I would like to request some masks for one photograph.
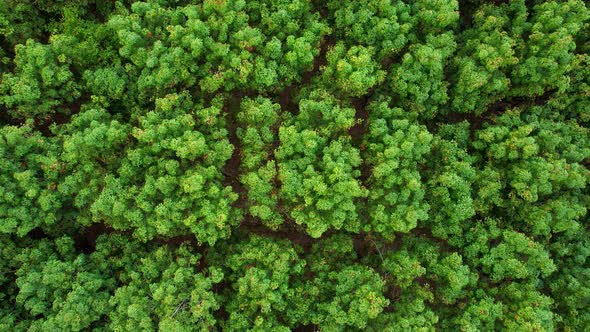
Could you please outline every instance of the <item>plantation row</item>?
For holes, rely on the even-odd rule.
[[[308,1],[304,0],[206,1],[28,1],[6,0],[0,6],[0,330],[139,330],[374,331],[448,330],[573,331],[590,329],[590,231],[586,207],[590,206],[590,9],[581,1],[442,1],[418,0]]]

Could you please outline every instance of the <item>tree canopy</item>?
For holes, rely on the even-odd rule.
[[[276,0],[112,0],[0,0],[0,331],[403,331],[590,331],[590,7],[583,0],[362,0],[358,1]]]

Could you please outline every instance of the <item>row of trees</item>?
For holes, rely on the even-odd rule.
[[[499,328],[526,330],[551,330],[560,326],[584,326],[587,318],[584,299],[587,272],[578,264],[588,257],[580,243],[558,248],[565,261],[555,262],[543,245],[519,232],[502,229],[500,220],[489,219],[468,229],[464,237],[469,243],[460,254],[451,247],[418,234],[406,236],[396,244],[396,251],[374,241],[375,249],[358,257],[353,239],[344,233],[319,240],[307,252],[286,240],[259,236],[239,237],[203,255],[200,249],[185,243],[177,247],[153,243],[142,244],[117,234],[100,236],[92,254],[77,253],[71,237],[15,242],[6,236],[2,236],[2,245],[3,329],[38,330],[127,329],[137,325],[146,330],[206,330],[218,325],[227,330],[287,330],[302,326],[316,326],[323,330],[367,329],[372,330],[423,329],[450,329],[476,330]],[[538,286],[541,279],[547,282],[547,289]]]
[[[204,1],[164,0],[136,1],[7,1],[0,5],[0,330],[157,330],[184,331],[201,330],[256,331],[304,329],[330,331],[468,330],[569,331],[590,329],[590,231],[588,227],[590,138],[590,9],[581,1],[433,1],[419,0],[307,1]]]

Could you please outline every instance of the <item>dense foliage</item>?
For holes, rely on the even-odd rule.
[[[590,331],[590,8],[583,0],[362,0],[358,1],[272,0],[116,0],[0,0],[0,331],[291,331]]]

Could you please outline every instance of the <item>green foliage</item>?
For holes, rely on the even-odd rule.
[[[18,296],[19,289],[16,283],[15,272],[18,268],[19,264],[16,258],[22,250],[23,247],[32,244],[26,239],[15,239],[8,235],[0,234],[0,288],[2,291],[0,294],[0,330],[5,330],[24,331],[30,323],[25,319],[25,309],[21,306],[15,306],[17,294]]]
[[[60,55],[56,49],[50,45],[44,45],[29,39],[25,45],[20,44],[15,47],[16,54],[14,64],[16,68],[14,73],[3,73],[0,85],[0,105],[6,106],[11,115],[18,118],[39,118],[44,119],[56,112],[68,113],[69,109],[65,105],[75,101],[80,95],[79,88],[69,67],[68,60],[65,56]]]
[[[552,300],[537,290],[531,284],[521,285],[515,283],[511,283],[497,290],[498,295],[503,299],[504,318],[502,320],[502,324],[504,328],[510,330],[529,331],[533,330],[550,331],[554,329],[553,322],[553,315],[551,309]],[[492,292],[496,292],[495,288]]]
[[[390,332],[402,330],[406,331],[435,331],[438,325],[439,318],[429,305],[433,300],[432,293],[428,291],[426,287],[414,284],[403,289],[402,293],[396,297],[392,312],[383,313],[373,320],[367,330],[370,331],[385,331]]]
[[[465,237],[465,242],[470,244],[465,245],[465,254],[472,264],[479,265],[481,272],[489,276],[493,282],[498,282],[504,279],[520,279],[546,277],[556,270],[556,266],[549,257],[548,252],[544,250],[541,244],[534,241],[523,234],[512,230],[503,230],[497,227],[498,222],[491,220],[486,220],[485,225],[478,224],[468,231]],[[493,246],[494,242],[499,244]]]
[[[403,57],[401,62],[392,66],[390,80],[391,89],[400,101],[404,108],[408,109],[408,111],[420,113],[427,117],[432,117],[439,111],[439,107],[447,103],[448,99],[447,88],[448,84],[444,78],[444,68],[446,63],[455,50],[456,45],[452,33],[448,33],[438,36],[433,36],[429,35],[425,44],[413,44],[408,51]]]
[[[327,65],[322,72],[321,79],[327,82],[331,82],[337,93],[344,96],[358,97],[367,93],[369,89],[384,80],[385,75],[385,71],[378,69],[379,65],[373,59],[374,50],[370,47],[354,46],[347,50],[343,43],[339,43],[327,53]]]
[[[416,227],[418,220],[425,220],[428,216],[429,205],[424,201],[425,191],[423,187],[419,170],[422,157],[430,151],[430,143],[433,137],[424,127],[405,117],[404,111],[398,108],[389,108],[385,102],[371,104],[368,122],[368,131],[364,138],[364,145],[366,149],[364,157],[371,169],[371,176],[368,181],[370,188],[367,205],[370,217],[370,225],[365,225],[365,230],[372,229],[389,238],[393,237],[394,232],[407,232]]]
[[[98,239],[95,252],[89,255],[74,253],[74,241],[67,237],[56,239],[55,245],[44,239],[31,248],[23,249],[16,259],[19,263],[16,282],[19,288],[16,303],[21,304],[27,312],[25,318],[30,320],[30,330],[60,330],[77,331],[96,327],[118,330],[140,326],[144,330],[170,330],[187,331],[196,329],[206,330],[216,322],[211,313],[219,307],[216,296],[211,291],[212,285],[219,282],[224,276],[219,269],[210,268],[203,273],[197,269],[200,256],[192,252],[190,246],[182,245],[176,249],[165,247],[147,248],[137,243],[129,242],[122,236],[105,236]]]
[[[227,138],[227,131],[224,127],[224,120],[220,117],[222,99],[216,99],[210,107],[193,103],[187,94],[174,94],[157,100],[155,109],[138,118],[138,124],[130,131],[134,139],[133,147],[129,148],[118,169],[104,178],[104,188],[91,207],[94,218],[102,219],[116,229],[133,229],[138,239],[147,240],[159,235],[168,236],[181,235],[188,231],[196,235],[199,242],[214,244],[217,239],[229,236],[232,226],[238,221],[230,204],[238,198],[231,188],[222,184],[221,168],[231,156],[233,149]]]
[[[388,254],[383,261],[382,267],[388,274],[390,273],[393,284],[401,288],[406,288],[412,284],[416,278],[423,276],[426,272],[426,270],[420,263],[417,257],[413,257],[406,249],[394,252]]]
[[[486,161],[478,176],[478,198],[475,204],[477,209],[488,214],[495,205],[512,211],[507,217],[520,221],[519,228],[527,224],[527,231],[535,235],[547,235],[551,232],[575,232],[581,227],[578,221],[586,212],[581,191],[586,187],[590,173],[580,162],[590,155],[588,129],[580,126],[574,121],[563,121],[553,120],[546,109],[535,107],[526,112],[519,110],[513,110],[496,119],[497,124],[478,131],[474,145],[475,149],[486,152],[480,157]]]
[[[519,62],[515,55],[516,42],[509,30],[512,18],[506,13],[510,8],[503,6],[485,5],[473,15],[473,28],[463,31],[457,57],[455,57],[453,65],[456,69],[454,83],[452,87],[452,109],[462,112],[483,112],[488,104],[501,99],[507,95],[511,81],[507,76],[511,67]]]
[[[159,247],[140,255],[141,248],[136,245],[125,243],[123,238],[114,238],[99,244],[97,250],[108,250],[107,246],[114,242],[121,245],[124,261],[110,263],[122,269],[118,277],[122,286],[117,288],[109,300],[112,310],[109,314],[109,328],[113,330],[124,330],[138,328],[148,331],[164,330],[169,331],[191,331],[195,330],[206,331],[216,323],[212,313],[220,307],[216,296],[212,291],[213,285],[220,282],[224,275],[217,269],[212,267],[205,271],[198,271],[200,255],[194,253],[188,245],[183,244],[176,249],[170,249],[165,246]],[[134,259],[129,262],[128,257]]]
[[[102,320],[110,309],[108,302],[110,294],[116,283],[114,277],[109,273],[107,264],[96,266],[91,257],[84,255],[77,256],[74,251],[73,239],[65,237],[56,240],[54,245],[46,240],[40,241],[32,248],[25,249],[17,258],[21,265],[16,273],[19,292],[16,298],[16,302],[24,307],[31,316],[31,325],[30,330],[57,330],[78,331],[89,327],[93,324]]]
[[[105,185],[105,176],[115,171],[120,164],[119,161],[122,157],[120,151],[123,146],[130,142],[130,130],[128,126],[114,119],[103,109],[89,109],[73,117],[69,123],[56,130],[61,139],[61,154],[59,158],[62,176],[57,190],[63,195],[73,200],[72,205],[80,211],[77,221],[83,224],[88,224],[93,222],[92,214],[87,212],[98,196]]]
[[[360,227],[355,201],[359,198],[366,196],[366,191],[359,182],[361,159],[358,150],[352,146],[350,138],[346,132],[354,123],[354,110],[348,107],[341,107],[335,98],[321,90],[310,94],[311,99],[300,100],[300,111],[298,115],[279,128],[279,136],[280,144],[275,153],[277,159],[279,171],[278,175],[282,185],[280,193],[283,201],[291,210],[290,216],[299,224],[305,225],[308,233],[315,238],[319,237],[330,228],[358,231]]]
[[[393,298],[392,310],[375,320],[375,332],[381,328],[387,331],[395,331],[399,329],[410,330],[434,330],[439,324],[439,316],[445,313],[445,306],[452,308],[459,306],[468,292],[467,287],[475,281],[475,277],[468,266],[464,264],[461,256],[456,253],[445,253],[436,243],[417,237],[406,235],[402,241],[400,249],[388,252],[384,254],[382,267],[386,273],[390,286],[389,292]],[[433,311],[433,303],[437,304]]]
[[[0,3],[0,34],[7,42],[10,48],[22,43],[30,38],[40,38],[45,29],[44,25],[47,21],[40,15],[39,8],[30,5],[30,1],[12,0],[8,0]]]
[[[272,103],[269,99],[260,98],[254,99],[244,99],[241,103],[241,110],[237,115],[237,121],[240,126],[236,131],[242,147],[242,165],[244,172],[240,180],[248,190],[249,211],[252,216],[260,218],[264,224],[272,228],[279,226],[284,220],[277,210],[278,196],[273,185],[277,176],[276,162],[270,159],[273,154],[272,147],[277,138],[276,130],[278,126],[280,106]]]
[[[556,310],[554,310],[559,316],[557,327],[564,330],[573,330],[577,327],[584,329],[590,327],[590,314],[586,308],[590,305],[590,268],[587,263],[590,256],[590,246],[588,232],[584,230],[582,234],[568,235],[562,235],[551,244],[550,248],[558,273],[554,273],[548,283],[550,290],[551,297],[556,299]]]
[[[375,271],[365,266],[350,265],[337,272],[331,272],[326,275],[318,277],[316,283],[327,284],[320,294],[320,300],[311,319],[313,323],[319,325],[322,330],[345,330],[347,326],[362,329],[366,327],[369,320],[377,317],[390,302],[383,295],[384,282]]]
[[[579,54],[576,58],[570,85],[567,90],[553,98],[548,103],[555,113],[562,114],[570,118],[576,119],[578,123],[587,127],[590,122],[590,97],[590,56],[587,54]]]
[[[408,42],[408,35],[411,31],[412,25],[409,6],[401,1],[387,1],[365,0],[352,2],[342,1],[328,1],[327,6],[334,17],[334,34],[340,38],[349,42],[355,45],[361,45],[376,48],[378,60],[397,54]]]
[[[89,70],[85,72],[84,77],[87,83],[87,89],[95,96],[103,96],[116,101],[125,98],[124,92],[125,94],[127,80],[126,79],[126,75],[122,67],[119,66],[114,68],[100,68],[94,71]]]
[[[486,295],[481,295],[481,299],[477,294],[475,298],[468,303],[463,310],[463,312],[457,315],[451,320],[444,321],[443,326],[448,329],[459,329],[465,331],[495,330],[497,322],[503,315],[502,311],[503,307],[502,303],[497,302],[492,298]]]
[[[590,7],[583,0],[362,0],[358,1],[266,0],[116,0],[0,0],[0,331],[144,331],[590,331],[590,234],[588,230],[590,195]]]
[[[427,180],[426,201],[430,203],[430,219],[424,222],[432,229],[433,235],[445,239],[451,234],[458,235],[462,233],[463,226],[469,219],[475,215],[474,203],[472,193],[472,186],[476,176],[476,171],[472,165],[473,159],[461,145],[451,137],[447,137],[447,131],[453,131],[454,135],[462,130],[463,125],[449,125],[439,130],[440,136],[434,136],[432,143],[432,149],[429,156],[428,171],[426,176]]]
[[[450,253],[443,251],[440,245],[431,241],[409,236],[406,242],[412,252],[417,253],[418,258],[426,270],[425,278],[426,282],[425,284],[437,299],[437,303],[444,305],[452,305],[456,303],[467,295],[467,287],[476,280],[476,276],[470,269],[468,265],[464,264],[463,257],[459,254],[455,252]]]
[[[379,274],[371,268],[354,263],[354,249],[351,239],[345,236],[332,236],[314,245],[310,259],[310,268],[314,273],[315,278],[304,286],[310,294],[317,294],[317,298],[310,305],[310,311],[304,319],[306,323],[310,321],[322,330],[335,331],[340,331],[353,328],[360,329],[365,328],[370,320],[376,318],[390,302],[383,295],[385,283]]]
[[[60,170],[55,142],[32,130],[30,123],[21,127],[7,126],[0,128],[0,163],[2,172],[0,178],[0,233],[15,233],[22,237],[35,228],[44,225],[52,225],[60,219],[63,198],[57,191],[57,186]]]
[[[413,0],[409,1],[411,4],[411,15],[413,15],[415,20],[415,38],[419,38],[419,34],[427,36],[440,34],[443,30],[453,30],[457,26],[459,19],[459,2],[455,0],[446,1],[440,0]]]
[[[228,253],[212,259],[227,268],[227,281],[231,283],[231,288],[227,290],[225,307],[230,317],[223,325],[223,329],[239,331],[251,330],[260,331],[271,330],[288,331],[296,321],[292,320],[290,316],[292,307],[296,305],[300,295],[292,284],[303,272],[305,261],[300,260],[296,252],[287,241],[276,241],[268,238],[253,236],[248,240],[228,248]]]
[[[572,0],[565,2],[548,1],[534,6],[530,18],[530,28],[527,32],[528,36],[526,43],[521,43],[518,47],[518,53],[522,59],[511,75],[514,86],[511,93],[521,95],[539,95],[550,89],[556,89],[565,90],[570,80],[566,74],[573,69],[575,44],[574,37],[590,18],[590,12],[581,0]]]
[[[125,12],[111,17],[108,24],[116,31],[121,47],[118,53],[130,62],[126,69],[130,75],[137,78],[137,87],[142,98],[150,99],[154,96],[162,96],[177,88],[185,88],[197,85],[203,92],[228,91],[238,88],[249,88],[262,91],[275,89],[291,81],[299,79],[303,71],[310,67],[317,52],[315,48],[323,34],[329,30],[326,25],[320,22],[317,14],[312,14],[309,1],[272,1],[267,3],[239,1],[212,1],[197,5],[189,5],[182,7],[168,7],[152,2],[135,2],[131,7],[131,13]]]

